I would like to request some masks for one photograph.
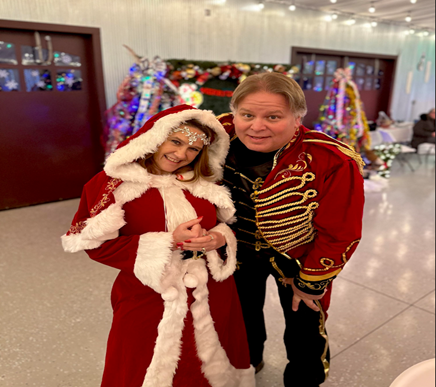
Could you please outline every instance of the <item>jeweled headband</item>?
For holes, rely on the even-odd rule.
[[[210,144],[210,140],[207,136],[206,134],[199,134],[195,132],[192,132],[189,127],[185,126],[185,127],[178,128],[173,130],[172,133],[179,133],[179,132],[184,134],[188,137],[189,141],[189,145],[193,145],[198,139],[202,140],[205,146],[209,146]]]

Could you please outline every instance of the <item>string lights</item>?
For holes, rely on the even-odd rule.
[[[354,14],[350,12],[344,12],[338,9],[332,9],[323,11],[318,7],[311,5],[304,4],[304,0],[258,0],[258,9],[263,11],[266,3],[275,3],[285,5],[288,7],[289,11],[294,12],[299,9],[305,9],[322,12],[324,13],[323,20],[330,23],[339,19],[340,16],[346,18],[343,22],[348,26],[352,26],[356,25],[358,21],[366,21],[366,25],[374,28],[378,27],[380,23],[397,25],[405,25],[405,21],[408,25],[407,30],[403,31],[408,35],[414,35],[422,37],[427,37],[431,35],[434,38],[433,28],[416,28],[411,26],[413,20],[412,11],[408,12],[403,22],[386,19],[384,19],[382,14],[381,17],[374,17],[363,14]],[[377,6],[378,0],[368,1],[371,4],[367,11],[372,14],[377,13]],[[419,0],[409,0],[413,4],[417,4]],[[328,0],[333,4],[338,3],[338,0]]]

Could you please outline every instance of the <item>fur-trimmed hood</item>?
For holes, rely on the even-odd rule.
[[[209,151],[210,168],[214,174],[213,180],[218,181],[222,179],[223,171],[223,165],[227,156],[230,144],[230,139],[224,128],[212,112],[197,109],[187,105],[180,105],[161,112],[150,119],[138,132],[121,143],[115,152],[111,154],[107,160],[104,170],[108,176],[125,181],[138,182],[142,182],[147,178],[144,169],[134,162],[146,155],[155,153],[158,149],[165,141],[173,130],[177,128],[184,122],[194,119],[208,127],[215,133],[216,137],[214,141],[210,146]]]

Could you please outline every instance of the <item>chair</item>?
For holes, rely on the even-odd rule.
[[[401,152],[397,158],[399,162],[403,165],[406,163],[412,171],[413,173],[415,170],[410,162],[406,156],[408,155],[415,154],[417,155],[419,160],[420,164],[422,164],[422,162],[418,153],[417,149],[411,147],[407,145],[401,144]],[[380,134],[381,133],[383,140],[384,143],[398,143],[398,142],[389,131],[390,130],[379,129]]]
[[[436,148],[435,144],[431,143],[424,143],[418,146],[418,155],[425,155],[426,165],[428,165],[428,162],[430,155],[435,155],[435,148]]]
[[[390,387],[435,387],[435,378],[436,364],[434,359],[433,359],[414,366],[406,371],[397,378]]]

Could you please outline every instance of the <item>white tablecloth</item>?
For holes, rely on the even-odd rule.
[[[408,124],[396,125],[392,126],[389,128],[378,128],[380,129],[389,132],[395,140],[395,142],[409,142],[412,140],[413,134],[413,128],[414,124],[412,123],[406,123]]]
[[[370,132],[372,143],[372,148],[373,148],[384,143],[406,143],[411,141],[413,134],[413,123],[407,123],[400,126],[393,126],[389,128],[379,128],[375,131]]]

